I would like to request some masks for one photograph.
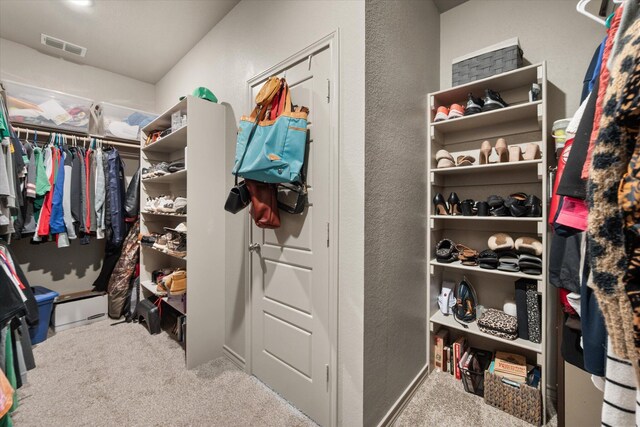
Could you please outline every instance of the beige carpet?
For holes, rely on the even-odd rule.
[[[396,422],[395,427],[442,426],[451,427],[455,426],[492,427],[498,426],[503,427],[532,427],[530,424],[486,404],[481,397],[465,392],[461,381],[456,381],[450,374],[434,371],[423,383]],[[554,413],[549,416],[550,420],[546,426],[557,426],[557,418]]]
[[[152,336],[139,324],[123,324],[110,327],[111,321],[102,321],[90,325],[60,332],[34,348],[37,368],[28,374],[29,383],[19,390],[20,405],[13,418],[17,427],[44,426],[316,426],[313,422],[256,379],[243,372],[225,358],[210,362],[193,371],[185,370],[183,350],[164,333]],[[462,385],[448,374],[434,372],[424,382],[395,424],[403,427],[426,426],[526,426],[530,425],[483,403],[481,398],[464,392]],[[555,417],[549,425],[556,426]]]
[[[110,327],[111,321],[101,321],[94,324],[60,332],[34,348],[37,368],[28,374],[28,384],[19,389],[20,405],[13,418],[17,427],[40,426],[299,426],[316,426],[310,420],[253,377],[249,376],[224,358],[208,363],[193,372],[185,369],[183,350],[164,333],[152,336],[139,324],[124,324]]]

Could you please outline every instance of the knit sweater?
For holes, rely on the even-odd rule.
[[[639,346],[634,338],[634,315],[631,303],[625,289],[625,274],[629,265],[628,252],[625,248],[625,224],[620,206],[629,202],[623,197],[620,201],[618,192],[623,176],[629,165],[634,149],[640,155],[640,146],[636,141],[640,124],[637,99],[640,80],[640,20],[635,22],[620,40],[623,46],[615,62],[603,102],[603,112],[600,123],[600,130],[594,148],[588,183],[589,224],[588,231],[591,258],[592,276],[591,286],[604,316],[614,353],[620,357],[634,361],[636,373],[640,372],[635,348]],[[632,212],[640,211],[640,199],[633,203]],[[640,322],[640,311],[637,318]]]

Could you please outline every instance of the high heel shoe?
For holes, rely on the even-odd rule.
[[[449,197],[448,200],[449,207],[449,211],[451,215],[462,215],[462,213],[460,207],[460,200],[458,196],[455,192],[452,192]]]
[[[488,140],[484,140],[482,144],[480,150],[479,163],[480,165],[489,164],[489,158],[491,155],[493,148]]]
[[[522,160],[522,151],[520,147],[518,146],[513,145],[508,147],[509,155],[509,162],[518,162],[518,161]]]
[[[498,163],[508,162],[508,147],[506,142],[504,138],[499,138],[496,143],[495,148],[496,152],[498,156]]]
[[[524,160],[533,160],[541,158],[540,148],[538,144],[533,143],[529,143],[526,147],[523,157]]]
[[[433,201],[435,211],[435,215],[449,215],[449,210],[448,208],[445,200],[441,193],[438,193],[434,196]]]

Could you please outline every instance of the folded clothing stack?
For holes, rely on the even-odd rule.
[[[489,308],[478,321],[478,326],[481,331],[504,339],[513,340],[518,339],[518,326],[516,317],[507,314],[500,310]]]

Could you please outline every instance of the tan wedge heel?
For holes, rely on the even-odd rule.
[[[508,147],[506,142],[504,138],[499,138],[496,143],[495,148],[496,152],[498,156],[498,163],[508,162],[509,158],[508,151]]]
[[[489,164],[489,158],[491,154],[493,149],[489,141],[485,140],[482,144],[480,149],[479,162],[480,165],[487,164]]]
[[[517,162],[521,160],[522,160],[522,152],[520,147],[518,146],[510,146],[509,148],[508,146],[509,156],[509,162]]]
[[[541,154],[539,145],[534,143],[529,143],[527,146],[523,155],[524,160],[532,160],[539,159],[541,158]]]

